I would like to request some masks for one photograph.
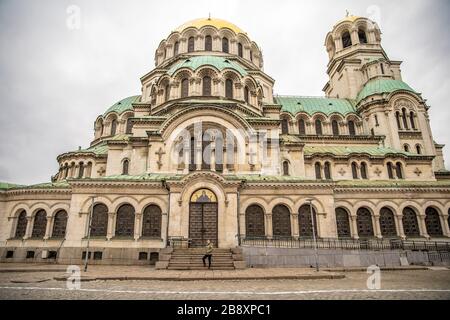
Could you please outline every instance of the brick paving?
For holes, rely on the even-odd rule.
[[[214,299],[228,299],[232,300],[251,299],[271,300],[282,299],[292,300],[313,299],[413,299],[450,300],[450,270],[443,268],[432,270],[381,271],[381,290],[368,290],[366,284],[369,274],[357,271],[345,273],[345,279],[318,279],[310,280],[288,279],[254,280],[208,280],[198,281],[117,280],[81,282],[81,290],[68,290],[65,281],[55,281],[54,276],[63,276],[65,272],[0,272],[0,299],[4,300],[11,299],[151,299],[155,300],[178,299],[186,300],[195,299],[209,300]],[[92,266],[89,272],[113,272],[114,267],[106,267]],[[283,271],[279,269],[250,269],[251,272],[257,273]],[[116,267],[128,270],[127,274],[132,274],[135,267]],[[179,274],[193,271],[180,271]],[[150,269],[149,273],[157,271]]]

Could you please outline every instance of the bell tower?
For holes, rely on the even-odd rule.
[[[395,80],[401,80],[400,61],[393,61],[389,59],[381,44],[381,32],[376,22],[364,17],[360,17],[347,14],[345,18],[338,22],[327,35],[325,41],[325,46],[329,56],[329,62],[327,68],[327,73],[329,76],[329,80],[323,89],[327,97],[338,98],[356,99],[358,94],[366,83],[375,78],[387,78]]]

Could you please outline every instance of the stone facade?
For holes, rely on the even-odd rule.
[[[215,245],[221,248],[234,248],[245,238],[307,238],[312,236],[312,214],[317,237],[323,238],[358,238],[445,239],[449,237],[450,183],[444,165],[441,145],[434,143],[425,102],[422,96],[402,81],[399,61],[390,60],[381,45],[381,32],[375,23],[365,18],[350,16],[336,24],[326,37],[325,44],[330,59],[327,72],[330,78],[324,89],[326,97],[277,96],[273,94],[274,80],[264,72],[262,51],[242,30],[230,23],[217,19],[198,19],[179,28],[159,44],[155,57],[155,68],[141,78],[141,95],[122,99],[94,121],[94,138],[89,148],[61,154],[57,158],[60,168],[49,183],[29,186],[0,184],[0,229],[1,261],[43,261],[55,257],[61,263],[79,263],[89,242],[92,262],[112,264],[147,263],[155,260],[161,249],[197,236],[195,244],[206,240],[197,234],[213,235]],[[194,207],[201,211],[199,222],[190,218]]]

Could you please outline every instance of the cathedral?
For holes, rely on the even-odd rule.
[[[423,241],[446,241],[450,236],[450,172],[444,168],[443,146],[433,139],[428,112],[429,107],[421,93],[402,81],[401,61],[390,60],[381,43],[381,31],[376,23],[366,18],[348,15],[325,36],[324,45],[329,58],[327,69],[329,81],[323,86],[323,97],[277,95],[273,91],[275,80],[264,72],[264,59],[261,49],[246,32],[230,22],[214,18],[197,19],[181,25],[160,42],[155,53],[155,67],[142,75],[140,94],[117,101],[94,120],[94,137],[89,147],[60,154],[57,158],[59,169],[50,182],[34,185],[0,184],[0,262],[36,262],[51,261],[67,264],[79,264],[86,258],[100,264],[146,264],[158,261],[159,255],[176,246],[192,248],[204,247],[209,239],[218,250],[239,248],[252,240],[271,241],[318,239],[360,241],[364,240],[415,239]]]

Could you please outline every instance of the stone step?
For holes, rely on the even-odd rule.
[[[214,267],[212,265],[210,269],[207,268],[209,267],[172,267],[170,266],[166,269],[171,270],[235,270],[235,268],[233,267]]]

